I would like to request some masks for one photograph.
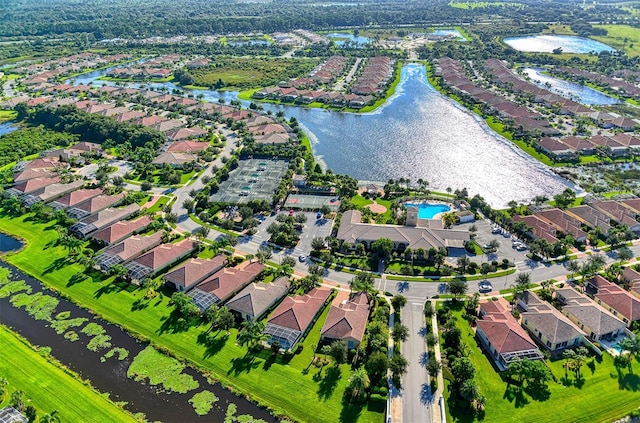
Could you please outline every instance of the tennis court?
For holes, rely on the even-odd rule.
[[[288,170],[289,162],[284,160],[256,159],[249,159],[247,160],[240,160],[237,168],[230,172],[228,179],[220,183],[218,192],[210,196],[210,202],[220,202],[238,204],[243,204],[253,200],[264,200],[271,201],[273,195],[281,180]]]

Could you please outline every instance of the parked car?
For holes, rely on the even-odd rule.
[[[322,212],[318,211],[320,212],[317,212],[316,219],[321,219],[322,217]]]
[[[304,263],[306,260],[306,256],[303,254],[299,256],[298,259],[301,263]]]
[[[481,281],[479,284],[479,291],[482,292],[488,292],[493,291],[493,288],[490,282],[485,280],[486,281]]]

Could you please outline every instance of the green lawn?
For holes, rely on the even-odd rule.
[[[640,369],[640,363],[634,363],[634,373],[628,374],[626,369],[619,374],[613,365],[613,358],[604,352],[601,362],[588,357],[582,369],[583,382],[576,383],[574,376],[570,375],[564,385],[562,382],[565,376],[561,360],[548,363],[557,381],[549,383],[550,397],[546,400],[535,399],[526,393],[520,394],[507,384],[494,369],[493,362],[481,351],[477,345],[473,330],[462,316],[462,311],[457,311],[453,313],[458,319],[457,324],[462,333],[462,340],[469,348],[470,358],[476,370],[475,378],[479,386],[480,393],[486,397],[486,416],[484,422],[509,423],[534,422],[538,423],[611,421],[623,416],[636,409],[640,403],[640,378],[637,374]],[[448,421],[471,421],[470,417],[447,407]],[[445,397],[449,404],[449,392],[445,390]]]
[[[121,409],[104,396],[85,384],[67,370],[52,363],[50,359],[42,356],[23,340],[3,326],[0,326],[0,345],[2,345],[2,360],[0,360],[0,374],[7,379],[9,392],[5,396],[5,404],[0,403],[0,408],[7,403],[13,390],[22,390],[25,394],[25,399],[31,399],[26,403],[34,406],[38,411],[38,417],[58,409],[60,420],[66,422],[87,421],[87,416],[91,416],[91,422],[122,422],[135,421],[132,415]]]
[[[15,118],[17,114],[15,111],[9,110],[0,110],[0,122],[11,120],[15,119]]]
[[[636,56],[640,55],[640,28],[636,28],[626,25],[594,25],[594,27],[607,30],[607,36],[593,36],[593,38],[606,44],[616,49],[624,51],[629,56]]]
[[[6,256],[8,261],[67,296],[75,302],[93,310],[106,319],[121,325],[131,332],[149,340],[160,350],[168,350],[178,358],[186,359],[226,385],[230,385],[279,414],[285,414],[298,421],[331,422],[345,421],[378,422],[383,421],[385,404],[378,402],[354,406],[349,404],[343,405],[342,398],[348,376],[345,369],[341,371],[341,377],[336,381],[314,378],[315,372],[303,373],[304,360],[293,360],[291,364],[271,363],[268,356],[254,358],[246,355],[246,349],[235,345],[236,331],[232,330],[228,337],[224,333],[205,335],[206,326],[192,326],[171,312],[168,296],[161,295],[151,300],[144,299],[145,290],[114,284],[111,278],[105,279],[98,273],[92,273],[90,277],[82,273],[82,268],[65,260],[66,250],[55,245],[56,235],[52,224],[25,222],[25,217],[12,218],[0,213],[0,230],[27,239],[27,246],[20,252]]]

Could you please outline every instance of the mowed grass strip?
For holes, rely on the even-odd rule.
[[[30,404],[37,408],[39,416],[57,409],[62,422],[72,422],[89,421],[96,422],[135,422],[134,418],[111,401],[64,370],[51,363],[49,359],[43,357],[30,346],[5,327],[0,325],[0,345],[2,345],[2,360],[0,360],[0,374],[8,380],[10,392],[16,390],[21,390],[25,392],[25,399],[31,399]]]
[[[550,396],[548,400],[539,401],[526,394],[520,395],[502,379],[490,360],[478,347],[473,329],[462,317],[462,310],[452,312],[457,319],[457,325],[462,333],[462,342],[467,345],[470,359],[476,370],[475,376],[481,395],[486,396],[486,410],[485,423],[516,423],[531,422],[542,423],[573,422],[599,422],[612,421],[637,409],[640,402],[640,364],[634,361],[633,370],[636,374],[630,373],[625,369],[618,373],[609,354],[603,353],[602,362],[588,357],[581,371],[584,381],[577,384],[574,376],[570,374],[567,387],[560,382],[565,376],[563,368],[564,360],[546,361],[558,382],[549,381]],[[459,414],[458,410],[446,410],[453,415],[452,421],[471,421],[470,416]],[[445,391],[445,398],[448,399],[449,393]]]
[[[618,50],[624,51],[629,56],[640,56],[640,28],[637,28],[626,25],[594,25],[595,28],[605,29],[607,32],[607,36],[592,36],[592,38],[604,43]]]
[[[174,307],[169,304],[170,298],[163,294],[151,300],[145,298],[145,290],[126,285],[114,284],[112,278],[105,278],[97,272],[86,275],[82,266],[68,263],[67,251],[56,244],[57,236],[53,223],[46,224],[31,222],[30,215],[10,217],[0,210],[0,230],[26,240],[26,247],[19,252],[6,255],[6,260],[30,275],[34,276],[79,304],[92,310],[107,320],[119,324],[131,332],[149,340],[157,347],[171,351],[176,357],[186,359],[224,384],[229,385],[279,414],[284,414],[298,421],[307,422],[337,422],[341,421],[382,422],[384,418],[384,405],[352,404],[343,405],[342,399],[349,375],[347,367],[341,369],[341,377],[336,380],[314,380],[314,370],[304,375],[303,370],[311,363],[294,360],[287,366],[278,361],[274,363],[267,357],[246,356],[246,348],[236,345],[237,330],[231,330],[228,336],[223,332],[205,335],[208,325],[194,326],[187,324],[172,312]],[[320,318],[313,329],[319,331],[325,321]],[[305,343],[305,351],[316,346]]]

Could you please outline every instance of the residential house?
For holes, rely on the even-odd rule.
[[[33,178],[17,184],[13,187],[4,191],[4,196],[9,197],[13,195],[20,196],[33,193],[40,190],[49,185],[55,184],[60,182],[60,178],[57,176],[51,178],[41,177]]]
[[[572,347],[581,345],[586,334],[557,309],[541,299],[533,291],[527,291],[518,299],[518,305],[523,311],[520,315],[522,324],[537,341],[553,353],[556,353],[568,347]]]
[[[116,264],[124,265],[133,259],[157,246],[162,242],[163,232],[157,232],[149,236],[135,235],[128,237],[121,242],[108,248],[96,257],[96,264],[102,271],[107,272]]]
[[[68,183],[56,183],[45,186],[39,190],[23,196],[21,199],[25,205],[30,206],[38,202],[47,203],[81,187],[84,185],[84,181],[79,180]]]
[[[154,248],[150,251],[134,259],[125,266],[128,270],[128,274],[134,284],[139,284],[142,279],[146,277],[152,277],[159,272],[173,264],[185,258],[195,250],[197,245],[193,240],[185,239],[177,243],[172,244],[168,243],[162,244]]]
[[[252,263],[245,263],[233,268],[225,268],[208,277],[192,289],[188,294],[199,308],[204,311],[208,309],[211,305],[223,303],[234,295],[258,277],[259,274],[264,270],[265,266],[257,261]]]
[[[219,271],[227,264],[227,255],[221,254],[209,259],[203,259],[193,258],[188,261],[174,270],[168,273],[163,277],[165,285],[177,291],[188,291],[194,286],[200,283],[206,278]]]
[[[626,324],[602,307],[584,295],[571,288],[566,288],[560,288],[555,291],[555,298],[563,304],[562,311],[567,317],[585,332],[590,340],[595,341],[614,338],[626,331]]]
[[[606,309],[615,316],[623,321],[627,326],[636,321],[640,320],[640,299],[616,284],[609,281],[600,275],[596,276],[588,280],[586,284],[587,292],[593,295],[594,301]]]
[[[74,224],[69,228],[72,233],[78,237],[85,238],[93,232],[104,228],[117,221],[126,219],[141,209],[136,203],[120,208],[109,208],[102,210],[95,214],[93,214]]]
[[[304,334],[309,328],[314,319],[320,314],[325,304],[331,293],[328,289],[315,288],[303,295],[287,296],[279,306],[274,311],[268,321],[264,333],[269,336],[265,343],[268,345],[277,342],[283,350],[292,350]]]
[[[169,144],[165,151],[172,153],[190,153],[195,154],[205,150],[211,145],[207,142],[191,141],[177,141]]]
[[[158,155],[152,162],[154,164],[158,166],[162,166],[167,165],[178,168],[182,168],[185,164],[197,161],[197,156],[191,153],[171,152],[165,152]]]
[[[477,321],[476,334],[492,359],[500,370],[505,370],[510,363],[523,359],[535,360],[544,358],[534,341],[530,337],[526,331],[511,314],[510,306],[504,298],[499,298],[495,301],[480,301],[480,313],[481,319]]]
[[[39,178],[43,178],[48,179],[56,176],[56,173],[48,169],[27,169],[22,171],[15,174],[14,177],[14,183],[18,183],[23,182],[30,179]]]
[[[630,293],[636,297],[640,299],[640,272],[629,266],[624,268],[623,272],[620,278],[630,289]]]
[[[57,199],[49,205],[55,209],[53,210],[64,209],[78,205],[82,203],[103,193],[103,188],[96,188],[92,189],[83,189],[75,190]]]
[[[82,219],[86,217],[99,212],[105,209],[117,205],[125,196],[124,192],[113,195],[104,194],[92,197],[85,201],[67,209],[66,211],[69,216],[75,219]]]
[[[598,210],[587,205],[583,205],[566,209],[565,212],[569,215],[575,218],[583,224],[591,228],[599,228],[604,235],[608,235],[610,228],[610,218]]]
[[[230,311],[240,316],[242,320],[259,320],[272,307],[287,294],[290,288],[290,284],[287,277],[281,277],[270,283],[258,282],[252,282],[230,300],[226,305]]]
[[[321,340],[330,343],[336,341],[344,341],[349,349],[353,349],[358,348],[363,338],[370,310],[368,299],[366,293],[357,293],[351,298],[344,298],[339,294],[333,302],[331,306],[326,320],[321,331]]]
[[[144,231],[153,221],[149,216],[143,216],[130,221],[126,220],[117,222],[105,228],[94,233],[90,238],[108,245],[113,245],[134,234]]]

